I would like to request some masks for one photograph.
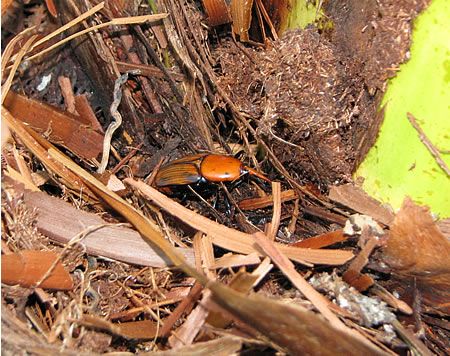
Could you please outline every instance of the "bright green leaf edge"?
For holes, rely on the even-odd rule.
[[[417,132],[407,119],[406,113],[411,112],[431,142],[441,151],[450,151],[450,0],[433,0],[431,4],[414,22],[413,41],[411,49],[411,59],[401,66],[400,72],[390,82],[382,104],[386,106],[385,117],[376,143],[355,173],[354,178],[364,177],[363,189],[370,195],[390,205],[396,209],[400,207],[405,197],[409,196],[418,204],[430,206],[432,212],[443,218],[450,218],[450,179],[439,166],[420,140]],[[441,155],[445,163],[450,167],[450,155],[443,153]]]
[[[325,17],[322,8],[317,8],[317,5],[307,0],[289,0],[289,6],[291,9],[288,15],[286,24],[282,24],[280,29],[280,33],[283,33],[285,29],[294,29],[298,28],[303,29],[309,25],[314,24],[320,29],[331,29],[333,26],[332,22]]]

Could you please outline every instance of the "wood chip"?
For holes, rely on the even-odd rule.
[[[50,142],[61,145],[65,147],[84,159],[91,160],[97,158],[102,151],[103,135],[100,134],[84,126],[79,123],[77,117],[41,102],[10,92],[6,98],[5,102],[5,106],[11,113],[11,114],[37,131],[44,135],[48,135]]]
[[[49,251],[24,250],[18,253],[3,255],[1,261],[1,282],[10,285],[19,285],[23,287],[39,287],[44,289],[63,290],[71,290],[73,287],[73,282],[71,276],[64,268],[61,262],[54,264],[59,256],[55,252]],[[43,279],[47,274],[48,278]]]
[[[268,195],[266,196],[257,198],[245,199],[238,203],[238,207],[242,210],[253,210],[267,207],[272,205],[274,200],[272,195]],[[293,190],[287,190],[282,192],[281,193],[281,203],[296,199],[298,198],[298,194]]]
[[[306,248],[315,248],[315,249],[324,247],[340,242],[344,241],[348,238],[344,234],[343,230],[341,229],[335,231],[329,232],[316,236],[291,244],[291,246]]]
[[[198,299],[203,291],[203,287],[197,282],[191,289],[188,295],[175,309],[170,315],[169,317],[165,319],[163,327],[161,329],[160,335],[163,337],[167,337],[178,319],[179,319],[186,310],[190,308]]]
[[[128,339],[152,339],[157,336],[157,331],[158,329],[156,323],[150,320],[135,321],[117,324],[109,322],[108,320],[92,315],[84,315],[78,320],[73,320],[78,324],[83,326],[107,331],[115,335]]]
[[[189,315],[186,319],[182,326],[177,329],[169,339],[169,343],[173,349],[174,348],[192,344],[193,341],[204,324],[207,316],[208,316],[208,310],[204,308],[200,303],[195,308]],[[208,298],[209,293],[204,295],[203,299]]]
[[[86,125],[92,127],[96,131],[102,134],[105,133],[95,114],[87,98],[86,94],[85,94],[75,96],[75,107],[78,114],[77,118],[81,122]]]
[[[255,252],[250,254],[246,255],[233,254],[229,253],[215,260],[215,261],[211,268],[215,269],[222,268],[228,268],[257,264],[261,261],[258,254]]]
[[[61,93],[64,99],[65,106],[68,113],[76,115],[79,114],[76,112],[75,103],[75,98],[71,83],[69,78],[64,76],[59,76],[58,78],[58,82],[61,89]]]
[[[2,122],[6,122],[9,127],[20,139],[25,146],[43,163],[47,170],[59,177],[61,182],[69,189],[71,189],[77,192],[82,192],[90,197],[94,195],[78,176],[73,173],[59,162],[48,154],[48,149],[53,147],[52,145],[38,134],[34,132],[13,116],[7,109],[2,106]]]
[[[372,234],[372,231],[370,227],[364,227],[360,239],[360,241],[364,240],[364,244],[360,252],[352,261],[349,266],[347,270],[343,275],[343,280],[354,287],[359,291],[364,291],[374,284],[374,280],[370,277],[366,275],[361,274],[361,271],[368,261],[368,259],[373,250],[378,246],[379,242],[378,238]]]

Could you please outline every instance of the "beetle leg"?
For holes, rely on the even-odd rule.
[[[236,179],[226,186],[230,187],[229,188],[229,191],[233,191],[236,188],[243,182],[242,177],[249,173],[247,172],[245,172],[242,174]]]
[[[220,190],[224,193],[223,196],[223,200],[225,207],[225,211],[228,216],[232,219],[234,215],[235,204],[232,204],[233,200],[231,196],[230,192],[226,185],[223,183],[221,183],[222,189]],[[242,180],[236,180],[235,182],[239,184]]]

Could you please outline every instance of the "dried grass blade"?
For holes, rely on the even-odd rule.
[[[228,250],[244,254],[255,252],[261,253],[260,249],[257,248],[251,235],[226,227],[208,219],[182,206],[153,188],[142,182],[128,178],[123,181],[138,189],[143,194],[172,215],[180,219],[190,226],[211,236],[214,244]],[[311,265],[311,263],[337,265],[342,264],[353,258],[353,254],[349,251],[339,250],[318,250],[297,248],[280,244],[275,244],[286,256],[295,261],[307,265]]]
[[[2,95],[1,102],[3,106],[3,104],[11,86],[13,79],[18,68],[23,58],[32,44],[38,36],[34,35],[30,38],[29,38],[25,44],[20,50],[17,55],[11,70],[5,83],[2,87]]]
[[[66,167],[81,178],[90,188],[94,192],[119,213],[127,219],[140,233],[146,242],[150,243],[152,246],[156,245],[175,265],[190,271],[186,261],[162,235],[153,223],[115,193],[111,191],[95,178],[61,153],[51,148],[49,151],[50,156],[62,163]]]
[[[281,215],[281,186],[280,182],[272,182],[273,205],[273,213],[271,222],[268,229],[267,236],[273,241],[275,240],[279,228]]]
[[[4,76],[6,67],[11,57],[16,44],[28,33],[35,29],[35,26],[34,26],[24,30],[15,36],[14,37],[7,45],[3,53],[1,63],[1,72]]]
[[[63,26],[44,37],[35,43],[31,48],[31,50],[44,43],[63,32],[79,23],[94,14],[100,10],[104,8],[104,2],[102,2],[92,8],[69,22]]]
[[[33,181],[31,181],[26,178],[21,174],[10,166],[7,166],[7,170],[3,172],[4,175],[24,185],[26,189],[33,191],[38,192],[40,191],[38,187],[37,188]]]
[[[153,15],[147,15],[131,17],[117,18],[112,20],[108,22],[93,26],[75,33],[59,41],[53,45],[34,55],[27,58],[27,60],[32,60],[60,46],[78,37],[90,32],[106,27],[115,25],[136,24],[140,24],[146,22],[157,21],[165,18],[168,14],[155,14]]]
[[[282,253],[277,249],[273,242],[270,241],[267,236],[259,232],[253,235],[257,243],[278,267],[295,286],[323,315],[335,328],[345,328],[345,326],[334,313],[332,313],[328,307],[329,301],[312,287],[296,270],[292,262]]]
[[[211,268],[215,269],[222,268],[226,268],[237,267],[247,265],[251,265],[260,263],[260,259],[257,253],[255,252],[247,255],[233,254],[227,254],[215,260],[214,264]]]

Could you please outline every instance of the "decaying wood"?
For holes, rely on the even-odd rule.
[[[24,192],[24,200],[27,205],[38,208],[37,227],[41,233],[62,244],[66,244],[75,236],[85,231],[89,227],[104,226],[90,233],[80,242],[85,246],[88,253],[105,257],[133,264],[157,267],[164,267],[173,264],[163,254],[143,241],[139,233],[129,228],[110,226],[102,219],[94,214],[75,209],[69,204],[59,199],[51,197],[44,193],[38,193]],[[178,251],[192,264],[194,259],[193,252],[189,249],[178,249]]]
[[[2,106],[2,120],[4,120],[13,132],[20,138],[22,142],[46,167],[52,174],[59,176],[61,180],[68,188],[78,192],[82,192],[88,196],[93,197],[92,193],[87,186],[83,184],[79,177],[72,173],[59,162],[49,156],[47,149],[53,146],[40,136],[39,134],[35,133],[30,129],[26,127],[10,113],[7,109]]]
[[[89,160],[96,159],[102,151],[102,146],[103,136],[87,126],[81,125],[80,121],[77,116],[50,106],[46,104],[26,97],[22,95],[10,92],[7,97],[4,104],[13,116],[25,123],[38,132],[48,137],[50,142],[61,145],[83,158]]]
[[[97,34],[89,34],[89,39],[83,38],[77,38],[71,44],[75,50],[76,56],[85,71],[89,74],[89,78],[96,84],[96,95],[100,102],[105,113],[109,113],[109,108],[113,99],[112,96],[115,80],[119,77],[120,73],[115,63],[113,55],[99,33]],[[138,110],[132,100],[129,92],[125,92],[121,107],[123,111],[122,113],[125,118],[125,128],[141,140],[145,142],[144,138],[143,119],[142,113]],[[60,18],[63,23],[67,23],[87,10],[88,5],[81,2],[72,1],[70,2],[58,2],[57,5]],[[75,28],[69,31],[74,32]],[[108,9],[109,15],[111,10]],[[134,15],[133,13],[128,15]]]
[[[71,290],[73,287],[73,282],[69,273],[64,268],[61,262],[57,262],[57,254],[51,251],[24,250],[19,253],[3,255],[1,263],[2,276],[2,283],[9,285],[19,285],[23,287],[40,287],[45,289],[62,290]]]

